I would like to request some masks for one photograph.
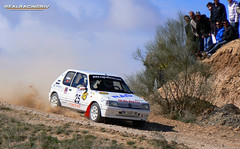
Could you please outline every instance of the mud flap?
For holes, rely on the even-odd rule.
[[[90,117],[90,110],[92,103],[87,107],[87,109],[84,116],[88,118]]]

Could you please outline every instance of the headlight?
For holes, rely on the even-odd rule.
[[[119,107],[118,106],[118,102],[116,101],[107,101],[107,103],[105,103],[109,106]]]
[[[142,108],[146,110],[150,110],[150,108],[149,104],[142,104]]]

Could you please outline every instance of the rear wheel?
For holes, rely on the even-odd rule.
[[[52,94],[51,98],[50,103],[51,108],[56,108],[60,106],[61,106],[60,103],[57,93],[53,93],[55,94]]]
[[[97,103],[93,103],[91,106],[90,111],[90,119],[95,122],[101,122],[102,121],[101,112],[99,105]]]

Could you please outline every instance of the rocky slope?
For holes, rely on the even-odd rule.
[[[226,104],[231,103],[235,105],[240,108],[240,39],[237,39],[223,46],[209,59],[203,61],[211,65],[211,68],[215,75],[214,78],[215,76],[214,86],[216,90],[216,98],[212,100],[214,104],[221,107],[222,106]]]

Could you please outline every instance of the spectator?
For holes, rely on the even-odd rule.
[[[210,3],[206,3],[208,4],[206,5],[210,12],[210,17],[211,19],[211,14],[213,3],[209,2]]]
[[[240,2],[239,2],[236,9],[237,13],[240,14]]]
[[[239,34],[239,30],[238,32],[239,24],[239,15],[236,10],[237,8],[238,2],[234,0],[228,0],[229,4],[228,6],[229,14],[229,18],[230,26],[231,24],[234,28],[236,32],[236,35],[238,38]]]
[[[223,22],[225,30],[224,34],[223,35],[223,40],[226,40],[228,42],[233,40],[236,39],[235,30],[234,29],[230,24],[228,20],[224,20]]]
[[[217,20],[222,21],[227,19],[226,15],[226,11],[225,7],[221,2],[220,4],[219,0],[214,0],[214,2],[211,9],[211,18],[210,18],[213,25],[214,33],[215,36],[217,32],[217,29],[216,24]]]
[[[223,22],[225,30],[223,34],[223,36],[222,41],[216,44],[212,49],[207,52],[208,55],[211,55],[217,51],[220,47],[228,42],[232,41],[232,40],[236,39],[235,31],[234,29],[230,24],[228,20],[224,20]]]
[[[187,38],[191,38],[191,34],[193,34],[192,30],[191,32],[191,28],[190,21],[191,21],[189,16],[187,15],[185,15],[184,18],[185,22],[187,23],[185,27],[185,32],[187,36]]]
[[[217,28],[216,43],[212,44],[207,50],[207,51],[205,52],[210,53],[212,52],[212,54],[214,50],[212,51],[213,47],[215,49],[219,47],[217,46],[221,46],[220,45],[219,43],[223,41],[223,34],[225,30],[226,29],[222,26],[222,22],[218,21],[216,23]],[[204,52],[203,56],[205,57],[206,55]]]
[[[190,50],[191,51],[195,53],[197,52],[197,45],[198,43],[197,38],[194,33],[193,33],[191,29],[190,18],[188,15],[185,15],[184,18],[186,22],[187,23],[185,27],[185,31],[187,38],[186,44]]]
[[[225,28],[223,26],[221,21],[217,21],[216,23],[217,29],[216,42],[216,44],[222,42],[223,40],[223,34],[225,30]]]
[[[208,4],[206,5],[209,10],[210,14],[210,17],[211,18],[211,14],[213,3],[209,2],[210,3],[206,3]],[[211,33],[214,34],[214,28],[215,24],[214,26],[212,22],[211,20],[210,18],[210,20],[211,26]]]
[[[201,15],[201,13],[197,11],[196,13],[197,23],[197,32],[199,39],[199,44],[200,44],[199,46],[200,52],[206,51],[208,47],[212,44],[211,37],[211,28],[209,18],[206,17],[206,15]]]
[[[189,15],[191,19],[190,23],[192,32],[197,36],[197,29],[196,31],[197,28],[196,17],[194,12],[192,10],[191,12],[190,10]]]

